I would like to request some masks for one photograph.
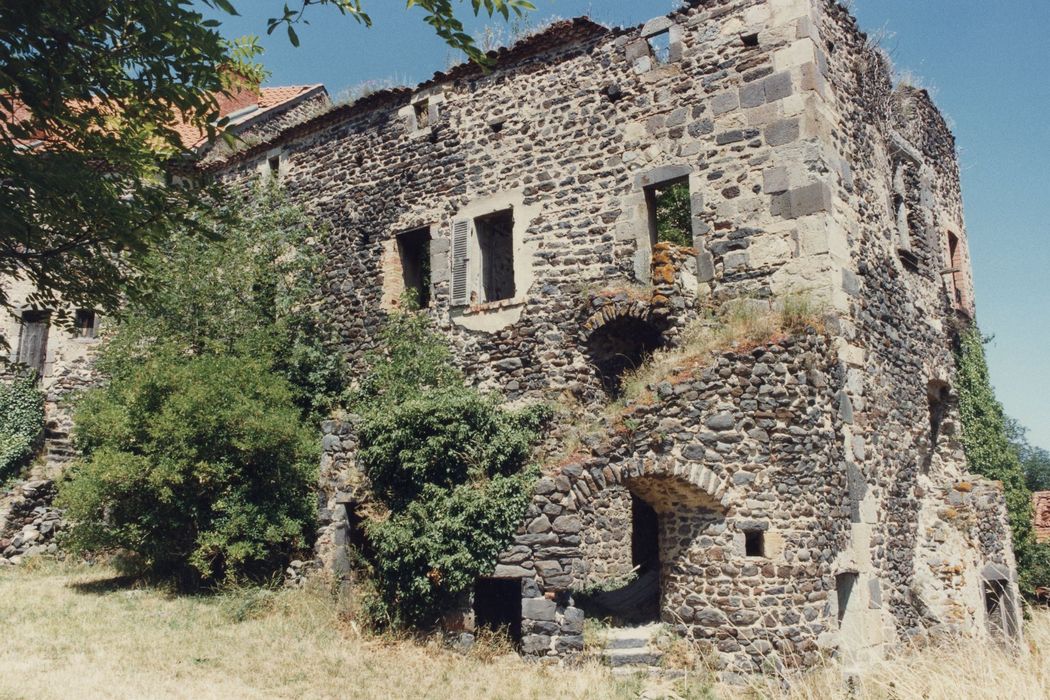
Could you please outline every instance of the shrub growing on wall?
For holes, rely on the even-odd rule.
[[[1050,586],[1050,545],[1035,542],[1032,522],[1031,493],[1025,484],[1025,474],[1017,451],[1011,443],[1003,408],[996,398],[991,384],[983,346],[984,341],[978,329],[974,327],[963,333],[957,358],[962,439],[969,466],[976,473],[1002,482],[1018,567],[1020,589],[1027,596],[1032,598],[1036,587]]]
[[[74,522],[68,541],[76,550],[123,550],[137,569],[199,585],[276,574],[291,554],[308,546],[316,514],[311,502],[318,459],[317,423],[337,401],[342,391],[342,360],[326,344],[318,311],[312,303],[320,268],[308,220],[271,188],[234,200],[214,217],[212,240],[174,235],[169,249],[150,258],[144,292],[131,300],[97,362],[110,384],[87,394],[74,413],[75,437],[86,455],[60,486],[60,500]]]
[[[0,383],[0,482],[16,475],[32,458],[43,434],[44,408],[44,396],[37,388],[33,376],[22,376],[14,379],[9,383]]]
[[[380,350],[372,356],[369,370],[353,403],[361,417],[358,463],[370,479],[376,497],[386,515],[367,524],[367,555],[376,592],[370,610],[379,625],[425,625],[431,622],[480,576],[492,570],[499,553],[508,546],[527,509],[536,472],[528,463],[534,441],[551,415],[540,405],[514,412],[502,409],[495,400],[463,386],[463,377],[455,369],[444,341],[429,329],[424,316],[412,313],[393,314],[381,337]]]

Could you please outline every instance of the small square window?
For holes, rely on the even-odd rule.
[[[76,309],[74,317],[74,335],[78,338],[95,338],[97,335],[97,315],[95,311],[91,309]]]
[[[413,104],[416,125],[416,129],[427,129],[430,125],[430,119],[429,100],[424,99]]]
[[[655,62],[659,64],[665,64],[670,61],[671,45],[670,35],[669,31],[665,31],[649,36],[647,40]]]
[[[759,38],[757,33],[750,33],[752,34],[742,35],[741,38],[742,44],[746,47],[755,47],[759,45]]]
[[[745,538],[745,553],[747,557],[765,557],[764,538],[764,531],[760,530],[748,530],[744,532]]]

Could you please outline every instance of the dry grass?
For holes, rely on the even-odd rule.
[[[809,326],[821,328],[822,309],[805,294],[792,294],[772,303],[763,300],[741,299],[728,303],[717,313],[692,323],[684,328],[679,346],[656,351],[644,365],[624,376],[623,392],[625,399],[640,399],[658,382],[668,380],[672,383],[690,378],[697,369],[709,365],[714,355],[731,350],[742,351],[780,340]]]
[[[158,589],[129,587],[106,568],[37,563],[25,568],[0,570],[0,696],[3,700],[49,698],[314,698],[702,698],[790,700],[831,699],[881,700],[998,698],[1024,700],[1050,697],[1050,612],[1038,611],[1026,630],[1030,652],[1017,657],[984,643],[962,641],[942,647],[915,651],[877,665],[848,688],[835,665],[792,680],[793,689],[784,691],[781,678],[758,682],[748,689],[712,686],[709,673],[700,667],[678,681],[616,676],[594,663],[575,668],[551,668],[525,662],[509,652],[507,643],[495,635],[463,657],[434,642],[375,637],[357,628],[324,585],[298,590],[249,590],[210,597],[177,597]],[[676,658],[684,651],[671,642],[669,656]]]

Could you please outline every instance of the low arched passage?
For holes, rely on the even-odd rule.
[[[661,328],[648,319],[625,315],[610,319],[587,336],[586,349],[589,362],[594,367],[607,394],[613,397],[619,397],[623,389],[623,379],[625,374],[638,368],[659,348],[666,344]]]

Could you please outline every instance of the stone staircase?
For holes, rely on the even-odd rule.
[[[655,647],[655,639],[662,629],[660,622],[649,624],[611,628],[605,631],[603,648],[601,656],[604,663],[619,672],[632,672],[651,669],[659,666],[663,653]]]
[[[47,465],[59,468],[77,456],[73,441],[68,432],[49,429],[45,431],[44,450],[44,458]]]

